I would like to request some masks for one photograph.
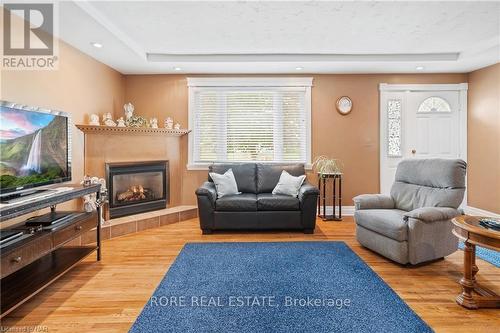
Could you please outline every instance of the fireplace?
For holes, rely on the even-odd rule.
[[[109,217],[113,218],[166,208],[168,197],[168,174],[168,161],[147,161],[143,162],[134,162],[106,163],[106,178],[108,186],[109,196]]]

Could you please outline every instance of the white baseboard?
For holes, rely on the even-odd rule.
[[[353,216],[354,214],[354,206],[342,206],[342,216]],[[333,212],[333,206],[326,206],[326,213],[327,215],[331,215]],[[336,214],[338,214],[338,207],[336,207]],[[321,205],[321,209],[320,213],[322,214],[323,210]]]
[[[475,207],[468,206],[464,208],[464,210],[467,215],[471,215],[489,217],[496,218],[500,218],[500,215],[495,213],[480,209]]]

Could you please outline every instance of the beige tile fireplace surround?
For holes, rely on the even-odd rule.
[[[105,178],[105,169],[106,163],[169,160],[169,195],[167,203],[167,208],[158,210],[111,219],[107,218],[105,206],[105,213],[106,221],[102,226],[102,238],[107,239],[186,220],[197,217],[197,207],[190,205],[181,205],[182,175],[180,166],[181,154],[180,148],[181,142],[186,136],[162,133],[156,134],[136,132],[130,133],[118,133],[106,131],[84,131],[84,166],[85,174]],[[95,232],[89,232],[75,240],[75,244],[85,244],[95,242]]]
[[[105,164],[108,163],[165,160],[169,160],[169,189],[170,197],[166,207],[174,207],[181,204],[181,192],[182,188],[181,183],[180,158],[180,141],[185,139],[187,136],[154,135],[150,135],[138,133],[125,133],[115,134],[103,131],[104,132],[86,133],[84,140],[84,166],[85,174],[93,176],[105,177]]]

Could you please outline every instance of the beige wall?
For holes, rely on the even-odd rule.
[[[363,193],[374,193],[379,191],[379,99],[378,84],[383,82],[388,83],[461,83],[467,81],[467,74],[424,74],[414,75],[314,75],[312,94],[312,157],[324,154],[341,159],[345,165],[345,176],[343,186],[344,205],[352,205],[351,197]],[[182,127],[186,127],[188,120],[188,91],[185,75],[127,75],[125,79],[125,100],[134,103],[137,113],[150,117],[158,117],[161,123],[165,117],[170,116],[181,123]],[[182,191],[182,204],[192,204],[196,203],[194,191],[207,177],[207,171],[187,171],[185,167],[187,163],[187,137],[183,137],[181,141]],[[342,116],[336,112],[334,104],[337,98],[343,95],[350,96],[354,104],[353,110],[349,116]],[[310,177],[311,182],[316,182],[316,178]]]
[[[60,41],[59,48],[59,69],[51,71],[1,71],[1,99],[13,102],[59,110],[70,113],[74,124],[86,123],[89,114],[94,113],[116,112],[123,106],[124,83],[122,74],[84,54]],[[83,166],[83,134],[73,126],[72,131],[72,170],[74,182],[79,182],[82,178],[84,173]]]
[[[499,83],[500,65],[493,66],[467,74],[349,75],[314,75],[314,86],[312,90],[312,157],[324,154],[341,159],[345,163],[344,205],[352,204],[351,197],[361,193],[379,192],[379,150],[378,83],[459,83],[469,81],[469,201],[472,206],[500,213],[499,161],[500,157]],[[137,113],[148,117],[158,116],[161,126],[165,117],[170,116],[181,123],[182,127],[187,127],[188,117],[188,92],[185,75],[123,75],[66,44],[60,42],[59,69],[54,71],[2,71],[0,79],[0,98],[9,101],[62,110],[71,114],[74,123],[86,123],[89,113],[113,112],[117,118],[122,115],[122,104],[129,101],[135,105]],[[150,148],[159,147],[158,159],[164,157],[175,161],[171,174],[174,185],[172,189],[172,204],[195,204],[194,190],[206,179],[206,171],[186,171],[188,136],[180,137],[180,147],[161,137],[154,137],[142,140],[129,140],[124,144],[122,153],[148,151],[152,149],[141,150],[146,144]],[[83,134],[73,127],[73,179],[78,182],[84,174],[83,151],[84,145]],[[341,116],[336,112],[334,104],[337,98],[343,95],[350,96],[355,106],[350,116]],[[87,172],[97,169],[90,158],[87,162]],[[113,150],[121,148],[114,142]]]
[[[469,73],[468,80],[469,85],[468,98],[468,205],[500,214],[500,62],[498,64]]]

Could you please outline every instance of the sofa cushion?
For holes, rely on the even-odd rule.
[[[250,193],[244,193],[240,194],[229,195],[225,196],[216,200],[215,205],[215,209],[218,211],[257,211],[257,195]]]
[[[465,188],[439,188],[423,186],[395,181],[391,188],[391,196],[394,200],[395,206],[398,209],[409,211],[423,207],[447,207],[458,208],[463,200]]]
[[[437,188],[465,188],[466,184],[465,179],[467,163],[460,159],[443,159],[435,158],[433,159],[406,159],[400,162],[398,165],[395,176],[395,181],[405,183]]]
[[[395,181],[391,189],[391,196],[395,203],[396,208],[408,211],[423,207],[447,207],[458,208],[462,202],[465,191],[466,162],[459,159],[407,159],[399,162],[396,172]]]
[[[286,170],[290,175],[295,176],[300,176],[305,174],[304,164],[269,164],[257,163],[256,168],[256,173],[257,193],[271,193],[278,183],[280,177],[283,170]]]
[[[398,241],[404,241],[408,239],[407,224],[404,220],[404,215],[406,211],[395,209],[372,209],[368,210],[357,210],[355,213],[355,219],[356,223],[364,228]]]
[[[277,194],[263,193],[257,195],[257,209],[260,211],[279,211],[300,210],[299,198],[293,197],[287,195]]]
[[[306,175],[302,175],[297,177],[290,175],[287,171],[283,170],[277,185],[273,190],[271,194],[279,194],[288,195],[294,197],[298,197],[299,191],[304,181],[305,181]]]
[[[245,193],[257,193],[256,186],[256,167],[255,163],[235,163],[233,164],[213,164],[209,166],[209,173],[212,172],[219,174],[224,174],[228,169],[232,169],[236,182],[238,186],[238,191]],[[209,181],[213,181],[209,175]]]
[[[210,177],[211,177],[215,185],[217,193],[217,197],[221,198],[222,197],[233,194],[239,194],[237,184],[231,168],[223,174],[210,173]]]

